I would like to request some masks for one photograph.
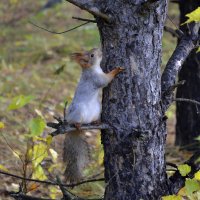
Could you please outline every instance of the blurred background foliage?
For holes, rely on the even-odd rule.
[[[24,155],[23,159],[34,154],[34,148],[48,148],[48,154],[45,153],[39,164],[43,169],[46,177],[42,176],[41,179],[52,179],[53,176],[58,175],[62,177],[63,170],[62,161],[62,146],[63,136],[58,136],[54,138],[51,144],[51,150],[45,142],[37,138],[39,136],[46,137],[51,130],[45,127],[45,122],[52,121],[54,116],[62,115],[65,100],[71,101],[78,80],[80,75],[80,67],[70,59],[69,55],[74,52],[82,50],[87,50],[100,45],[100,39],[96,25],[91,23],[65,34],[52,34],[38,28],[29,23],[29,20],[41,26],[50,30],[60,32],[74,27],[84,22],[82,22],[72,19],[72,16],[78,17],[93,18],[89,14],[75,7],[63,0],[51,8],[45,8],[46,0],[29,1],[25,0],[1,0],[0,5],[0,119],[5,125],[0,134],[0,164],[6,167],[8,171],[15,174],[22,175],[21,167],[20,155]],[[91,157],[91,162],[89,166],[85,171],[85,177],[103,177],[103,153],[99,134],[88,132],[87,137],[88,141],[93,149]],[[99,182],[78,186],[74,191],[81,196],[94,197],[102,197],[104,190],[104,184]],[[174,38],[168,33],[164,33],[163,44],[162,68],[165,66],[176,45],[176,38]],[[60,191],[57,187],[38,185],[29,185],[32,194],[36,193],[43,197],[50,196],[52,198],[59,197]],[[174,135],[174,104],[168,112],[169,122],[169,130],[168,145],[173,145]],[[0,181],[1,189],[14,190],[18,189],[17,181],[9,177],[4,177]],[[173,19],[174,23],[178,24],[178,19],[179,11],[177,6],[170,4],[169,11],[169,16]],[[177,163],[182,162],[183,157],[176,155],[177,149],[169,147],[169,159]],[[169,27],[176,28],[168,19],[166,22]]]

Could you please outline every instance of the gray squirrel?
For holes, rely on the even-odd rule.
[[[76,53],[72,54],[72,58],[80,65],[82,69],[82,73],[77,87],[75,93],[74,97],[67,111],[66,115],[66,119],[69,124],[74,124],[77,130],[70,132],[66,133],[64,143],[63,160],[66,164],[66,168],[64,174],[67,181],[71,183],[74,183],[81,180],[82,176],[82,172],[89,160],[89,150],[87,142],[84,139],[84,132],[81,128],[81,124],[88,124],[94,122],[100,121],[101,109],[102,109],[101,96],[102,89],[108,85],[117,74],[125,69],[118,67],[114,69],[108,73],[104,73],[101,68],[100,65],[102,58],[102,51],[98,48],[91,49],[93,50],[80,53]]]

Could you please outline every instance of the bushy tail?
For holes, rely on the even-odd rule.
[[[64,144],[63,159],[63,160],[66,164],[66,168],[64,174],[68,182],[73,183],[78,182],[82,177],[82,172],[85,167],[89,161],[89,151],[88,144],[84,139],[83,137],[84,135],[82,131],[77,130],[72,132],[66,133]]]

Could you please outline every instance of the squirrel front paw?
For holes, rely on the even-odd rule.
[[[125,70],[126,69],[122,67],[118,67],[116,68],[112,71],[114,75],[115,76],[121,72]]]
[[[118,67],[116,68],[117,74],[125,70],[126,69],[122,67]]]

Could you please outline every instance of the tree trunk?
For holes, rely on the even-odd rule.
[[[163,195],[169,193],[164,154],[165,154],[166,125],[161,103],[161,74],[160,70],[161,60],[161,50],[163,29],[167,5],[167,0],[157,1],[151,1],[137,5],[137,1],[122,1],[110,0],[105,3],[105,10],[107,15],[112,14],[113,21],[109,24],[97,17],[97,22],[101,38],[103,54],[103,58],[102,67],[105,71],[109,71],[115,67],[120,66],[125,68],[125,71],[120,74],[104,91],[103,102],[102,122],[112,125],[113,130],[102,130],[102,141],[105,151],[105,159],[104,157],[106,186],[105,197],[106,200],[121,200],[158,199]]]
[[[196,150],[200,148],[200,146],[198,142],[193,139],[200,135],[200,116],[199,112],[200,108],[192,104],[184,102],[177,102],[176,117],[177,117],[176,130],[176,137],[175,144],[183,147],[189,150]],[[200,101],[200,53],[197,54],[195,48],[185,62],[179,74],[179,81],[186,80],[186,83],[182,86],[178,87],[176,98],[183,98],[192,99]],[[180,4],[180,25],[187,20],[185,15],[200,6],[200,2],[192,0],[182,0]],[[187,26],[179,26],[184,31],[186,30]]]

